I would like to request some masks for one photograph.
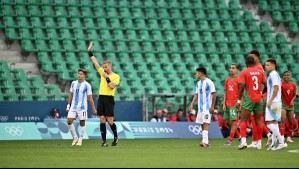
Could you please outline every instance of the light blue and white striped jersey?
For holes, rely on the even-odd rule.
[[[198,81],[198,83],[196,85],[196,89],[195,94],[198,94],[198,111],[200,112],[204,112],[208,110],[210,110],[212,103],[212,93],[215,92],[216,92],[214,83],[208,78],[207,78],[203,81]]]
[[[87,97],[88,95],[92,95],[92,91],[91,86],[87,81],[83,81],[82,83],[79,83],[77,79],[76,81],[73,81],[71,85],[70,92],[74,93],[73,94],[73,97],[71,107],[70,109],[82,110],[86,110],[86,112],[88,107],[87,102]]]
[[[279,89],[277,94],[273,101],[274,102],[281,102],[281,79],[278,73],[274,70],[269,74],[269,76],[267,80],[267,102],[269,101],[273,94],[274,89],[274,85],[275,86],[277,85]]]

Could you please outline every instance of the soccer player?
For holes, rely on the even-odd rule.
[[[267,98],[266,111],[265,109],[266,114],[265,119],[267,126],[272,132],[272,143],[268,150],[279,150],[287,147],[287,144],[284,143],[284,137],[280,134],[278,124],[281,120],[282,101],[281,100],[281,79],[279,75],[275,70],[276,66],[276,60],[272,58],[269,58],[266,62],[265,68],[266,70],[269,74],[269,76],[267,80]],[[279,144],[277,148],[275,148],[276,142],[278,139],[279,143]]]
[[[238,111],[236,107],[236,105],[238,98],[238,94],[239,86],[238,82],[239,78],[237,74],[238,70],[238,65],[233,63],[230,67],[230,76],[225,80],[224,85],[224,94],[223,105],[224,117],[223,117],[226,122],[227,125],[231,128],[230,133],[230,137],[229,135],[228,140],[225,144],[225,146],[231,146],[233,139],[235,135],[239,138],[240,138],[240,134],[238,130],[237,129],[237,124],[236,120],[238,115]]]
[[[198,112],[196,120],[196,124],[197,123],[201,124],[202,130],[202,134],[203,138],[201,143],[200,144],[201,147],[208,147],[210,146],[208,138],[208,129],[211,119],[211,114],[214,113],[214,109],[216,98],[216,92],[214,84],[210,79],[206,77],[206,69],[202,67],[196,69],[196,76],[199,80],[196,86],[195,94],[189,108],[190,111],[192,111],[195,101],[198,100]]]
[[[107,147],[108,145],[106,141],[106,136],[107,132],[106,125],[106,120],[107,120],[114,135],[114,139],[112,143],[112,146],[116,146],[118,143],[118,137],[117,128],[114,122],[114,107],[115,103],[114,98],[116,87],[119,85],[120,81],[120,76],[112,71],[112,65],[111,61],[107,60],[106,59],[103,63],[103,67],[100,66],[96,58],[93,54],[91,50],[92,50],[92,41],[89,45],[88,49],[88,53],[90,58],[99,74],[101,78],[97,109],[97,112],[100,117],[100,129],[103,143],[102,141],[101,147]]]
[[[239,91],[237,103],[237,108],[241,107],[240,106],[241,100],[243,98],[242,108],[240,116],[240,123],[241,143],[238,147],[238,149],[243,149],[247,148],[246,137],[246,135],[247,121],[252,112],[254,112],[255,120],[257,126],[260,126],[260,121],[263,111],[263,103],[261,89],[262,83],[265,87],[266,85],[266,80],[265,76],[263,72],[257,68],[255,66],[254,58],[250,55],[246,57],[246,62],[247,68],[241,72],[239,80]],[[261,149],[261,140],[258,144],[258,149]],[[258,135],[262,135],[261,131]],[[245,94],[244,92],[245,89]],[[243,97],[244,94],[244,99]]]
[[[268,136],[268,140],[266,144],[266,146],[269,146],[272,142],[272,138],[271,134],[267,128],[264,124],[265,123],[261,123],[261,125],[257,126],[255,122],[255,117],[253,112],[252,111],[250,118],[251,123],[252,127],[252,143],[246,147],[249,148],[259,148],[258,146],[258,142],[261,142],[263,136],[257,133],[263,133],[263,132]],[[264,72],[264,70],[262,64],[261,64],[259,59],[260,55],[259,51],[255,50],[252,50],[249,55],[253,57],[254,59],[255,64],[255,68],[259,69],[260,71]],[[262,85],[261,88],[261,92],[262,92],[265,86]],[[263,96],[264,99],[266,99],[266,92]]]
[[[72,82],[70,89],[68,103],[66,110],[68,112],[67,121],[69,128],[73,138],[72,146],[81,146],[82,144],[83,137],[85,132],[85,121],[88,117],[87,116],[87,107],[88,109],[87,101],[87,97],[90,102],[90,104],[92,107],[92,112],[95,116],[97,112],[95,108],[94,103],[92,96],[92,89],[90,84],[86,81],[85,82],[86,72],[85,70],[80,68],[78,71],[78,80]],[[76,117],[78,117],[80,121],[81,130],[79,139],[78,139],[73,122]]]
[[[289,123],[289,131],[292,130],[293,123],[294,119],[294,113],[295,109],[294,106],[294,102],[296,98],[296,84],[293,82],[292,82],[290,78],[291,76],[289,71],[285,71],[283,74],[283,80],[281,84],[282,92],[282,110],[280,126],[280,132],[282,136],[284,136],[285,128],[285,123],[287,118]],[[293,142],[294,141],[290,138],[292,137],[287,137],[287,141],[289,142]]]

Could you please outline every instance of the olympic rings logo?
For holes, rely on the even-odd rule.
[[[23,133],[24,132],[23,128],[19,126],[15,127],[11,126],[13,127],[5,127],[5,131],[11,135],[12,136],[21,136]]]
[[[190,132],[194,133],[196,135],[202,134],[202,130],[200,126],[196,125],[195,126],[191,125],[189,125],[189,127],[188,127]]]
[[[8,121],[8,116],[0,116],[0,120],[1,122],[5,122]]]

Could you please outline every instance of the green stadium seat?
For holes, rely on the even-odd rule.
[[[238,38],[237,34],[234,32],[229,32],[227,33],[228,41],[228,42],[235,43],[233,42],[237,43],[241,43],[241,42]]]
[[[16,40],[21,40],[22,38],[22,36],[17,33],[16,30],[17,29],[11,28],[6,28],[5,31],[5,37],[9,38],[7,39]]]
[[[260,33],[258,32],[252,32],[252,36],[251,34],[252,38],[252,42],[256,43],[261,42],[263,42],[263,40]]]
[[[28,52],[34,52],[40,50],[40,51],[43,50],[47,50],[47,48],[42,48],[39,46],[37,46],[37,49],[32,42],[33,41],[27,40],[21,40],[21,45],[22,49]]]
[[[263,43],[257,43],[256,45],[256,49],[261,53],[267,53],[266,49]]]
[[[225,65],[229,65],[233,63],[231,54],[222,54],[221,59],[222,57],[222,63],[227,64]]]
[[[288,45],[289,44],[283,43],[285,44],[279,44],[280,46],[280,51],[279,49],[280,53],[285,54],[291,54],[292,53]]]
[[[45,26],[42,21],[40,17],[30,17],[30,22],[33,28],[44,28]]]
[[[144,57],[144,61],[148,63],[156,63],[156,59],[155,54],[151,53],[146,53]]]
[[[196,31],[189,31],[189,36],[191,41],[194,42],[200,42],[201,40],[201,38],[198,32]]]
[[[243,53],[244,52],[241,48],[239,43],[231,43],[230,49],[231,47],[230,51],[232,51],[234,53]]]
[[[292,47],[292,53],[296,55],[299,54],[299,44],[293,44]]]
[[[46,29],[47,37],[49,37],[49,39],[60,40],[62,39],[61,35],[55,30],[57,29],[53,29],[49,28],[50,29]]]
[[[227,42],[226,38],[224,34],[224,32],[215,32],[215,42],[219,43],[223,42]]]
[[[235,23],[236,25],[236,29],[237,31],[242,33],[243,32],[249,32],[249,31],[246,26],[244,21],[239,21],[238,19]]]
[[[245,11],[243,14],[243,19],[246,21],[255,21],[257,20],[253,18],[252,13],[251,11]]]
[[[156,11],[157,14],[160,19],[169,19],[170,18],[170,14],[169,14],[167,9],[165,8],[157,8]]]
[[[243,48],[246,53],[248,53],[253,49],[254,49],[252,44],[250,43],[244,43]]]
[[[141,29],[147,29],[147,26],[144,19],[142,19],[139,18],[134,20],[135,21],[134,24],[136,28]]]
[[[273,33],[264,33],[264,41],[268,43],[270,43],[275,42],[275,40],[272,34]]]
[[[271,0],[269,4],[270,4],[270,7],[271,11],[276,11],[281,9],[280,5],[278,0]]]
[[[194,14],[196,18],[197,19],[201,20],[202,19],[206,19],[206,16],[204,10],[199,8],[197,8],[194,10]]]
[[[247,25],[246,23],[247,29],[251,32],[258,31],[259,29],[256,23],[256,21],[247,21]]]
[[[273,54],[278,53],[277,45],[274,43],[269,43],[267,48],[268,52],[269,53]],[[280,63],[279,61],[278,63]]]
[[[280,33],[276,34],[275,40],[276,38],[276,43],[282,44],[285,43],[290,43],[285,39],[287,38],[283,35],[285,34]]]
[[[223,22],[223,27],[225,31],[229,31],[230,32],[235,31],[235,29],[231,21],[227,21],[227,20]]]
[[[273,23],[274,26],[277,26],[279,23],[284,22],[284,19],[280,11],[273,11],[272,14],[271,13],[274,22]]]
[[[164,43],[162,42],[155,42],[155,47],[158,52],[166,52],[167,50]]]
[[[238,3],[238,1],[236,0],[229,0],[229,4],[228,2],[229,8],[230,8],[234,10],[240,10]]]
[[[169,62],[168,54],[166,53],[161,53],[159,52],[157,56],[158,61],[161,63]]]
[[[297,34],[299,33],[298,23],[293,21],[294,22],[290,22],[288,26],[288,29],[290,33],[290,36],[293,37]]]
[[[53,9],[56,16],[59,17],[68,17],[68,14],[64,6],[54,6],[54,9]]]
[[[228,10],[219,10],[219,15],[222,21],[223,20],[231,20],[232,19],[230,15]]]
[[[22,37],[27,39],[30,40],[32,38],[32,40],[34,39],[49,40],[50,36],[49,38],[47,34],[45,34],[44,29],[38,28],[36,28],[32,30],[33,34],[33,36],[32,36],[28,33],[25,32],[25,29],[22,30],[24,30],[24,34],[23,32]],[[27,37],[30,36],[31,36],[31,37]],[[29,30],[28,28],[27,30]]]

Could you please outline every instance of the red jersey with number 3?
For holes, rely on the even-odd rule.
[[[255,67],[248,67],[248,68],[242,71],[241,72],[240,76],[239,83],[243,83],[246,85],[246,89],[249,97],[252,102],[257,103],[255,102],[260,102],[262,98],[261,91],[261,86],[263,81],[266,81],[266,78],[263,72],[257,68]]]
[[[232,79],[230,77],[226,79],[224,85],[224,89],[226,92],[226,96],[225,105],[231,107],[235,106],[236,103],[238,99],[239,83],[238,85],[239,79],[238,75],[236,78]]]
[[[287,84],[283,81],[282,82],[282,87],[281,85],[282,95],[282,100],[283,102],[286,107],[292,107],[291,104],[291,102],[293,98],[296,93],[296,87],[295,83],[292,82],[291,81],[289,85]]]

